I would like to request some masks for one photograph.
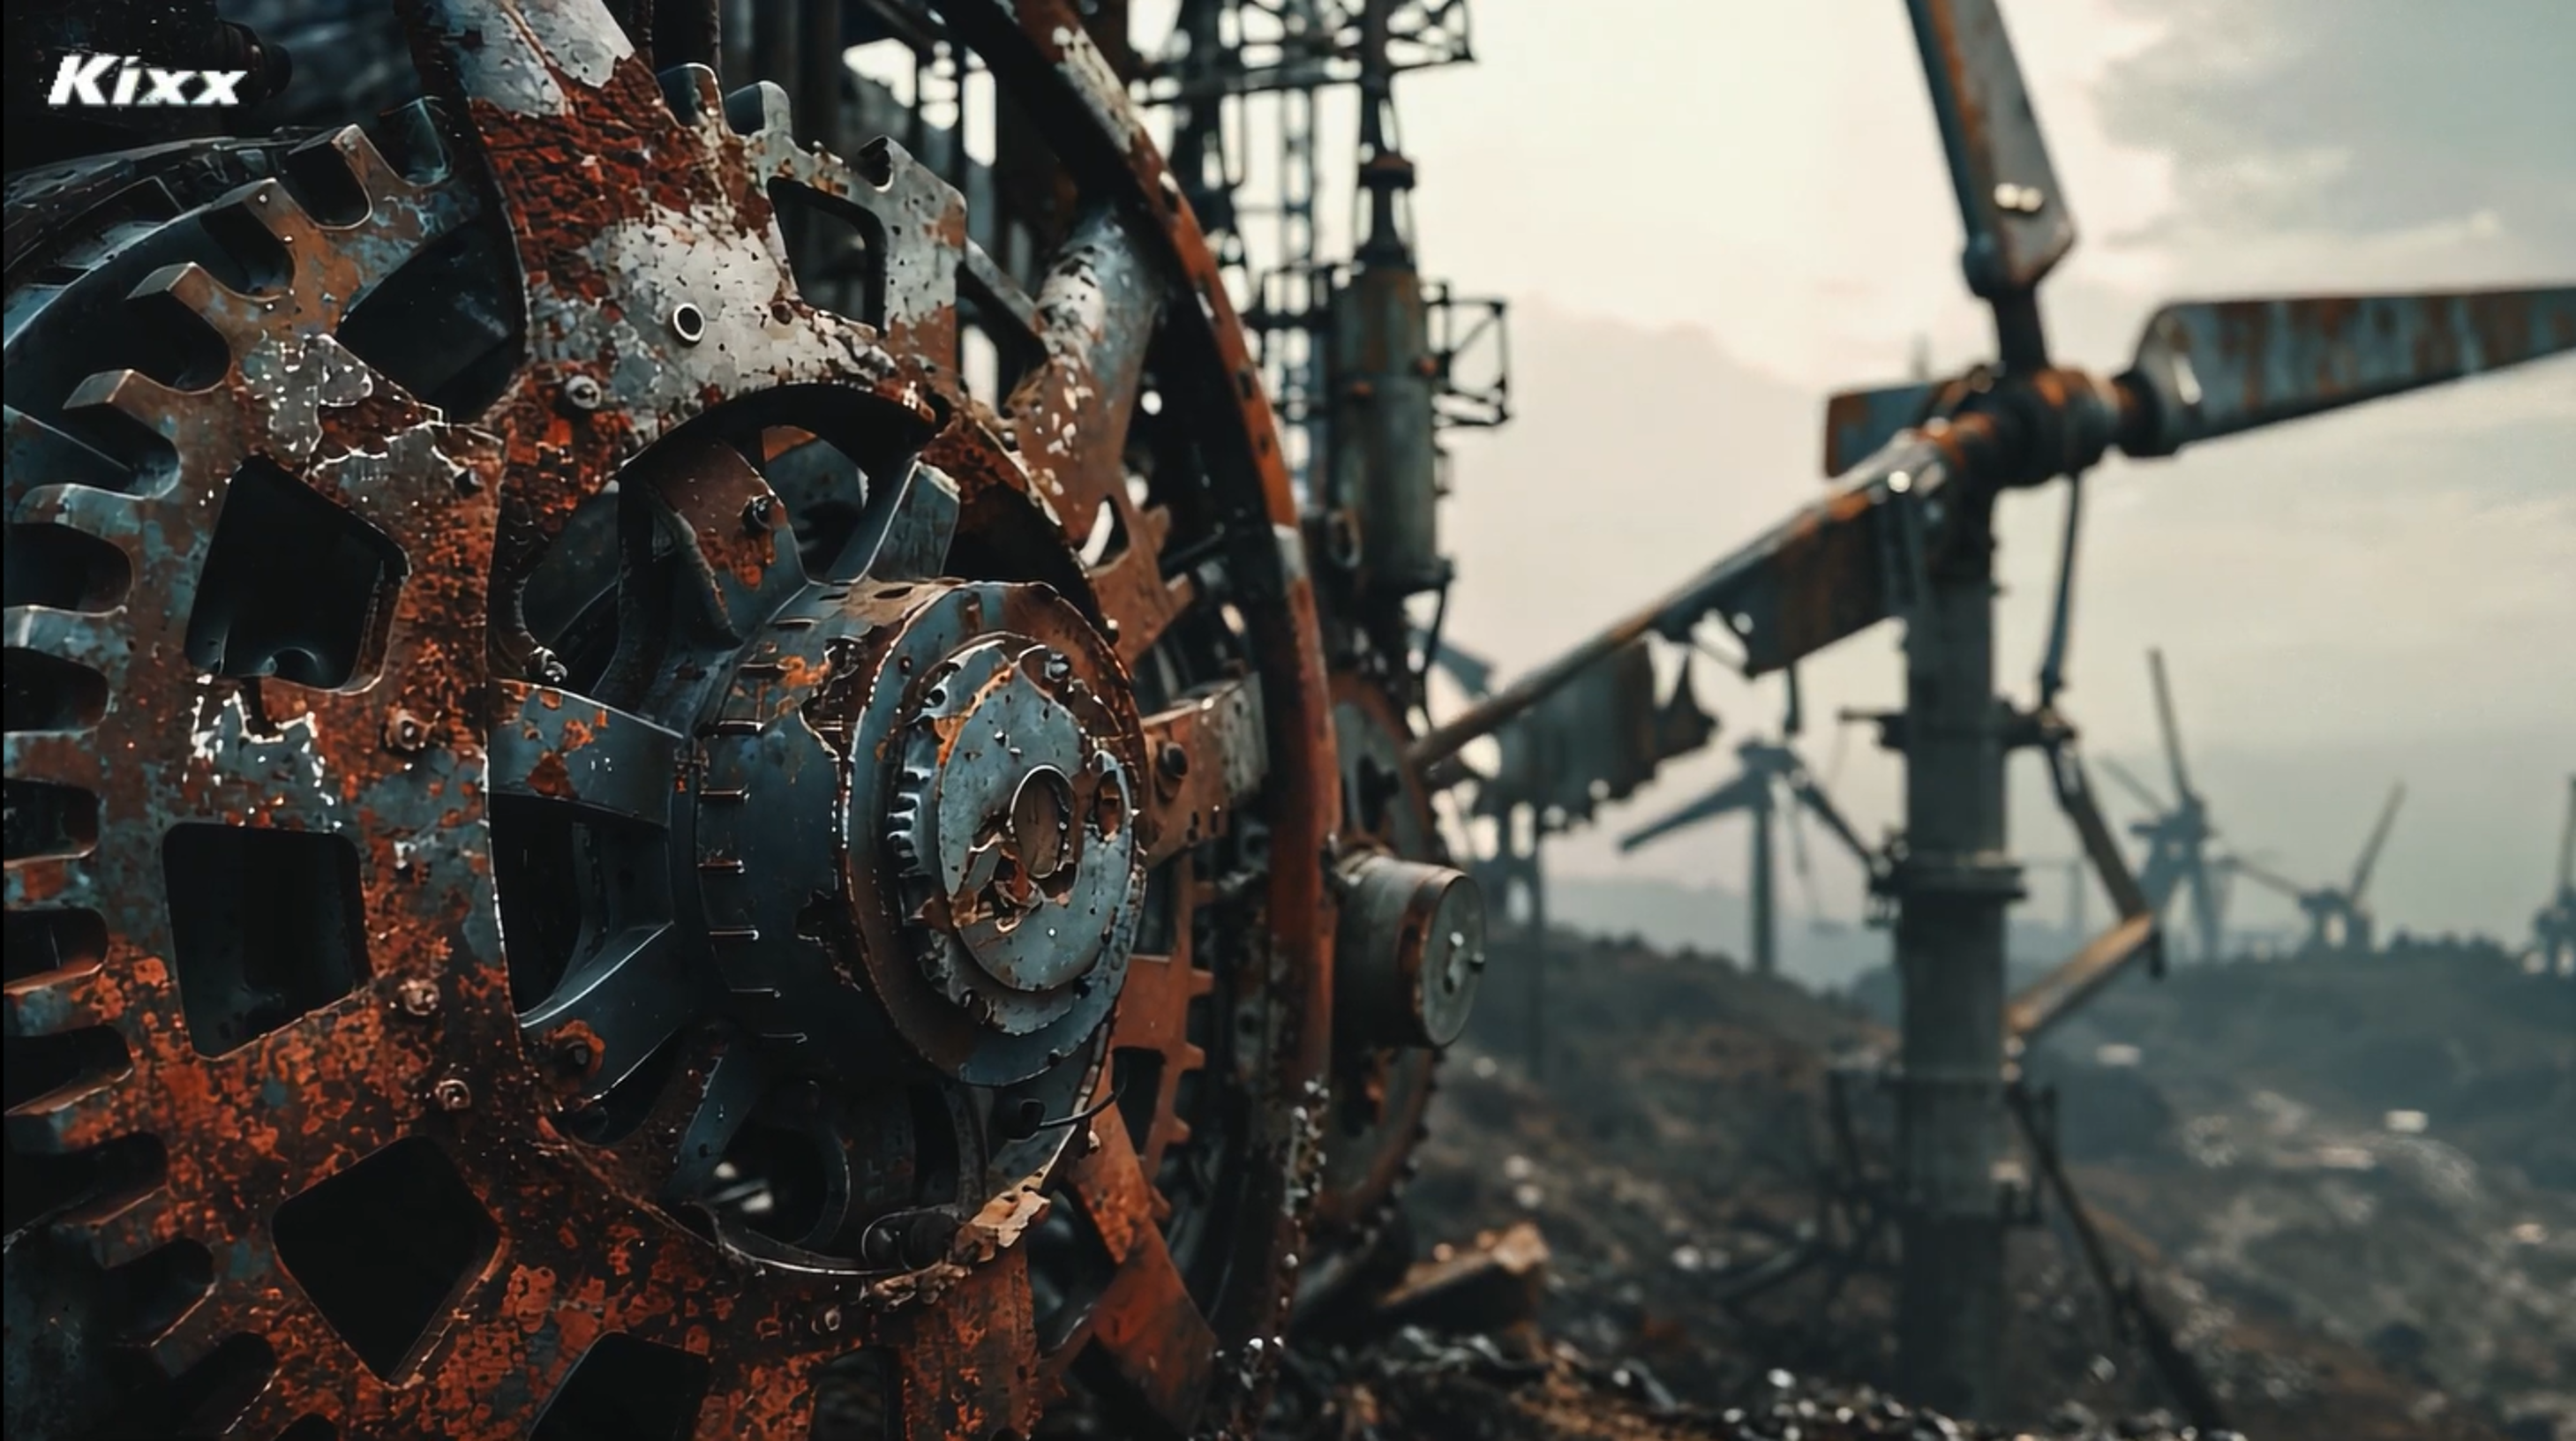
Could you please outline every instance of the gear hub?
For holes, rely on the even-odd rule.
[[[1020,636],[982,639],[938,665],[901,746],[889,834],[906,916],[915,926],[920,964],[950,999],[1004,1034],[1025,1035],[1069,1016],[1089,997],[1111,994],[1132,940],[1142,897],[1129,772],[1115,752],[1119,722],[1062,652]]]
[[[1145,742],[1113,655],[1083,616],[1047,586],[942,581],[829,589],[790,607],[741,651],[732,679],[699,726],[708,763],[698,798],[699,881],[710,937],[729,984],[773,1036],[801,1036],[840,1070],[883,1070],[887,1032],[936,1071],[981,1085],[1013,1085],[1061,1063],[1093,1038],[1115,1005],[1134,942],[1146,881],[1133,790]]]

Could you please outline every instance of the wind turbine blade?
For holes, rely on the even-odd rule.
[[[1761,791],[1769,782],[1768,775],[1748,770],[1737,775],[1696,800],[1621,837],[1619,844],[1623,852],[1633,851],[1654,840],[1728,813],[1752,808],[1761,803]]]
[[[2125,861],[2117,842],[2093,798],[2074,730],[2060,722],[2052,743],[2045,747],[2052,787],[2059,806],[2077,832],[2083,848],[2119,915],[2125,919],[2142,916],[2152,919],[2154,911],[2142,886]]]
[[[2227,863],[2230,870],[2295,900],[2304,900],[2308,893],[2307,888],[2249,860],[2233,856]]]
[[[1654,633],[1679,643],[1711,615],[1723,615],[1743,647],[1746,674],[1767,674],[1897,613],[1919,588],[1928,527],[1919,502],[1947,487],[1957,458],[1992,435],[1992,429],[1962,424],[1936,434],[1909,430],[1829,488],[1825,496],[1721,559],[1678,588],[1616,622],[1418,738],[1408,750],[1408,763],[1424,769],[1448,757]]]
[[[1989,299],[2027,292],[2071,249],[2077,231],[2051,162],[1996,0],[1909,0],[1910,11],[1963,220],[1967,244],[1962,262],[1970,288]]]
[[[1828,478],[1839,476],[1886,445],[1904,430],[1922,423],[1928,416],[1944,385],[1926,380],[1837,393],[1828,398],[1825,415],[1824,473]]]
[[[1434,663],[1454,679],[1473,696],[1481,697],[1491,692],[1495,668],[1493,663],[1476,656],[1444,638],[1438,642]]]
[[[2395,785],[2359,858],[2347,894],[2351,903],[2358,906],[2367,887],[2376,863],[2405,795],[2405,785],[2400,783]]]
[[[2152,815],[2162,816],[2168,808],[2166,802],[2154,795],[2150,789],[2131,772],[2114,760],[2106,757],[2099,762],[2106,772]]]
[[[1790,775],[1788,782],[1792,795],[1802,807],[1814,813],[1836,839],[1859,860],[1865,870],[1876,876],[1884,864],[1883,858],[1864,841],[1813,777],[1803,767]]]
[[[2150,320],[2122,389],[2144,400],[2149,413],[2122,446],[2133,455],[2169,454],[2186,444],[2298,418],[2576,349],[2576,285],[2544,288],[2369,296],[2191,302],[2168,305]]]
[[[2127,917],[2090,941],[2059,967],[2011,998],[2005,1009],[2006,1037],[2026,1048],[2109,983],[2132,962],[2154,951],[2157,933],[2153,916],[2141,914]]]
[[[2148,653],[2159,724],[2178,800],[2187,805],[2194,794],[2188,776],[2171,698],[2166,669],[2160,649],[2152,648]]]

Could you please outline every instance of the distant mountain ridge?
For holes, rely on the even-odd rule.
[[[1659,950],[1723,954],[1740,960],[1748,951],[1749,904],[1742,893],[1713,886],[1699,887],[1648,877],[1550,876],[1548,893],[1553,927],[1615,938],[1637,937]],[[1825,929],[1816,928],[1788,895],[1778,925],[1783,975],[1817,990],[1846,990],[1861,976],[1890,964],[1893,946],[1888,933],[1851,921],[1828,921]],[[2063,958],[2072,947],[2059,927],[2016,921],[2008,939],[2015,966],[2045,966]]]

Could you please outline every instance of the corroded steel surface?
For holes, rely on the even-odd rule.
[[[183,1250],[206,1258],[139,1320],[146,1353],[217,1432],[265,1437],[312,1417],[351,1435],[519,1436],[632,1345],[686,1385],[669,1422],[701,1437],[807,1434],[849,1357],[877,1356],[891,1435],[1026,1434],[1044,1407],[1083,1404],[1143,1432],[1222,1425],[1257,1408],[1290,1300],[1323,1155],[1334,907],[1319,864],[1341,807],[1313,597],[1268,411],[1212,259],[1071,6],[949,6],[954,30],[1045,117],[1092,219],[1023,305],[1038,361],[998,411],[969,397],[957,372],[956,274],[969,263],[958,196],[888,142],[845,162],[795,143],[771,91],[722,93],[704,68],[656,69],[599,5],[462,0],[429,9],[414,38],[450,120],[416,116],[398,164],[355,128],[312,142],[295,176],[246,184],[174,220],[134,306],[192,337],[181,365],[144,353],[11,413],[11,521],[118,573],[10,600],[9,662],[61,682],[9,723],[11,797],[85,796],[7,864],[11,934],[49,947],[7,985],[11,1044],[104,1038],[114,1052],[9,1108],[12,1149],[82,1157],[150,1137],[158,1165],[72,1195],[47,1232],[119,1276]],[[347,929],[312,944],[343,973],[241,978],[234,1007],[210,1009],[188,907],[167,899],[203,836],[308,838],[325,848],[298,908],[346,877]],[[406,389],[351,317],[448,234],[493,225],[519,324],[495,398],[447,414]],[[454,1265],[391,1332],[350,1320],[344,1275],[288,1222],[384,1170],[421,1166],[412,1202],[453,1194]],[[284,621],[256,599],[213,619],[199,597],[242,585],[230,547],[255,494],[351,548],[355,632],[255,651]],[[777,194],[868,227],[880,267],[866,315],[818,309],[795,281],[773,210]],[[745,1138],[771,1131],[830,1137],[840,1179],[796,1223],[719,1197]],[[1136,494],[1118,464],[1147,366],[1206,470]],[[561,592],[575,518],[603,503],[616,513],[592,588],[608,641],[532,617],[529,594]],[[850,526],[827,537],[786,499],[783,458],[819,443],[849,460]],[[556,896],[530,892],[527,867],[561,835],[587,862]],[[1197,683],[1141,716],[1135,676],[1150,666]],[[1160,550],[1185,535],[1200,560],[1166,579]],[[1130,1055],[1154,1057],[1152,1085],[1121,1089]],[[1223,576],[1222,622],[1195,586]],[[1098,928],[1048,945],[1029,926]],[[974,580],[943,569],[971,544]]]
[[[2165,454],[2187,443],[2292,419],[2576,349],[2576,286],[2544,289],[2184,303],[2166,306],[2148,322],[2129,381],[2153,397],[2153,426],[2122,442],[2132,453]]]
[[[1964,267],[1971,288],[1983,297],[2030,289],[2069,251],[2077,235],[1995,0],[1908,0],[1967,233]]]
[[[1435,1088],[1438,1053],[1418,1048],[1363,1050],[1346,1046],[1338,1057],[1327,1133],[1331,1138],[1317,1202],[1317,1223],[1327,1236],[1347,1240],[1345,1260],[1361,1259],[1392,1216],[1392,1206]],[[1346,838],[1351,842],[1420,861],[1448,860],[1427,789],[1402,759],[1409,728],[1382,686],[1343,671],[1332,678],[1333,711],[1341,769]]]

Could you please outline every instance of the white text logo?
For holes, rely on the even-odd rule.
[[[48,97],[49,106],[119,108],[146,106],[216,107],[241,104],[237,91],[249,72],[242,70],[165,69],[144,64],[138,57],[77,53],[64,56],[55,73]]]

